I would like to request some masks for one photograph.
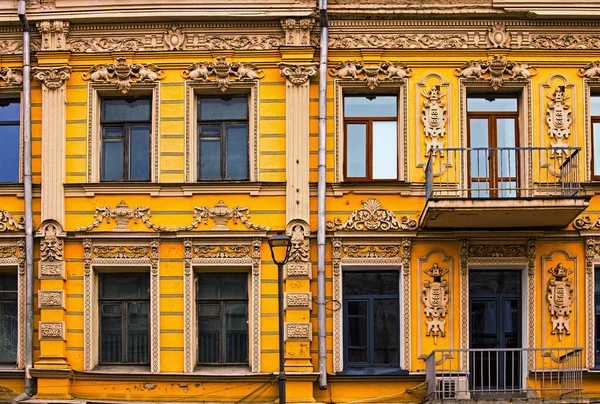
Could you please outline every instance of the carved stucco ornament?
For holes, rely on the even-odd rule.
[[[226,91],[232,81],[250,81],[262,79],[265,73],[255,65],[251,63],[237,62],[226,61],[226,57],[217,57],[215,62],[198,62],[194,63],[181,73],[185,80],[203,81],[208,82],[214,81],[219,89]]]
[[[185,43],[186,37],[185,32],[179,27],[174,25],[165,30],[164,41],[170,50],[181,50],[184,43]]]
[[[329,36],[329,49],[351,49],[370,48],[393,49],[455,49],[468,48],[468,34],[407,34],[395,33],[393,34],[334,34]],[[319,46],[320,41],[317,36],[313,40],[313,46]]]
[[[0,69],[0,80],[4,81],[6,86],[21,86],[23,82],[22,69],[13,69],[9,67],[4,67]]]
[[[343,247],[343,251],[346,256],[356,258],[389,258],[396,257],[400,255],[400,247],[396,245],[350,245]]]
[[[45,20],[37,23],[37,28],[42,38],[41,46],[42,50],[66,50],[66,39],[68,35],[70,27],[70,23],[67,21],[56,20],[52,21]]]
[[[250,245],[198,245],[193,247],[193,250],[196,256],[202,258],[234,258],[245,257],[249,255],[250,251]]]
[[[15,231],[24,230],[24,226],[25,222],[23,217],[21,217],[16,221],[13,216],[7,211],[0,209],[0,232],[9,231]]]
[[[489,44],[494,48],[510,48],[510,43],[511,37],[505,24],[498,23],[488,29],[488,35]]]
[[[67,45],[71,52],[81,53],[82,52],[104,52],[127,51],[137,51],[144,50],[144,43],[142,39],[133,37],[116,38],[110,37],[91,38],[87,37],[85,38],[69,38],[67,41]]]
[[[287,18],[281,19],[281,26],[285,33],[284,46],[310,46],[310,32],[314,25],[314,19],[310,18],[294,18],[291,17]]]
[[[592,221],[590,217],[591,216],[583,216],[578,218],[573,221],[573,227],[577,229],[582,230],[600,229],[600,216],[594,220]]]
[[[317,73],[317,63],[294,64],[288,63],[279,63],[281,77],[282,76],[286,77],[289,82],[294,85],[299,86],[305,83],[313,76]]]
[[[425,273],[433,278],[433,281],[425,280],[422,295],[422,301],[425,307],[424,311],[426,318],[427,331],[425,335],[434,337],[434,344],[437,344],[437,340],[440,335],[443,337],[445,336],[445,328],[446,321],[445,317],[447,313],[447,306],[449,298],[448,293],[447,281],[440,278],[448,272],[448,268],[440,268],[438,264],[434,263],[432,268],[423,270]]]
[[[115,80],[117,88],[124,94],[128,92],[134,81],[143,82],[155,82],[164,78],[167,74],[161,70],[154,64],[128,64],[125,58],[120,57],[116,59],[116,64],[98,64],[92,67],[86,72],[82,73],[82,80],[100,83],[107,83]]]
[[[552,328],[551,335],[557,335],[560,341],[562,338],[563,334],[570,335],[569,327],[570,321],[569,317],[572,311],[571,307],[573,296],[573,289],[571,288],[572,280],[566,277],[574,271],[564,268],[560,262],[556,267],[548,269],[555,279],[550,279],[548,287],[547,298],[549,305],[549,309],[551,316]]]
[[[329,69],[329,76],[336,77],[341,79],[362,80],[368,88],[373,89],[377,87],[382,79],[386,80],[397,79],[403,79],[412,76],[413,70],[403,63],[395,61],[391,62],[387,61],[382,62],[378,65],[363,65],[361,62],[348,60],[337,65],[336,67]]]
[[[600,79],[600,61],[594,61],[587,64],[583,67],[577,70],[579,76],[582,77],[590,79]]]
[[[505,79],[528,79],[537,73],[537,69],[528,65],[527,63],[518,63],[511,61],[506,61],[502,55],[496,55],[487,61],[479,60],[472,60],[467,62],[454,70],[454,74],[458,77],[473,79],[477,79],[489,81],[492,88],[496,90],[503,85]]]
[[[194,207],[194,218],[196,219],[192,225],[186,227],[173,229],[174,231],[181,230],[190,230],[198,226],[201,222],[208,223],[208,218],[210,218],[216,223],[212,230],[230,230],[226,225],[229,220],[233,220],[233,224],[237,224],[238,220],[248,228],[255,230],[269,230],[269,227],[254,224],[249,221],[250,216],[250,212],[248,207],[241,208],[237,206],[230,208],[221,199],[212,209],[206,206],[200,207]]]
[[[53,220],[46,220],[40,227],[35,236],[41,237],[40,246],[39,275],[41,279],[64,278],[64,267],[63,250],[64,246],[63,239],[66,235],[61,225],[57,222]]]
[[[549,101],[546,111],[546,122],[548,126],[548,134],[550,138],[555,140],[550,142],[552,148],[556,148],[559,149],[569,147],[568,140],[570,133],[570,128],[572,121],[570,104],[564,101],[571,97],[564,92],[564,87],[560,86],[555,89],[554,94],[545,94],[552,101]],[[567,153],[563,150],[553,152],[553,154],[558,154]]]
[[[336,218],[332,221],[327,221],[326,226],[328,230],[364,230],[373,231],[380,230],[384,231],[393,230],[415,230],[418,226],[417,221],[404,216],[399,220],[393,212],[382,207],[380,202],[377,199],[371,198],[363,203],[363,208],[356,210],[343,222],[340,218]]]
[[[151,215],[149,206],[144,208],[138,206],[133,209],[129,208],[127,204],[122,200],[115,208],[111,208],[108,206],[96,208],[94,216],[96,219],[93,223],[87,226],[77,228],[76,231],[89,231],[99,226],[104,220],[108,223],[110,223],[111,219],[115,221],[117,225],[112,231],[119,232],[127,232],[131,230],[128,226],[129,221],[133,219],[136,225],[140,219],[148,228],[158,231],[171,231],[168,228],[156,225],[150,220]]]
[[[447,94],[441,91],[439,86],[434,86],[428,91],[423,90],[422,95],[425,99],[422,109],[421,118],[424,128],[424,134],[426,138],[426,158],[432,149],[439,149],[444,147],[444,138],[446,131],[447,111],[445,103],[441,98]]]
[[[149,250],[150,250],[148,246],[124,246],[93,246],[93,255],[98,258],[125,259],[129,259],[142,258],[148,256]]]
[[[67,66],[60,67],[34,67],[32,70],[34,74],[34,79],[42,82],[46,88],[53,90],[59,89],[70,77],[71,67]]]
[[[305,222],[301,220],[292,220],[286,227],[286,233],[291,239],[291,245],[290,254],[288,262],[285,266],[285,277],[306,278],[310,278],[311,274],[310,251],[308,238],[310,235],[309,225]]]

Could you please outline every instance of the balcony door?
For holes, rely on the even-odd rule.
[[[484,269],[482,270],[471,270],[469,274],[469,289],[470,317],[469,321],[470,339],[470,348],[476,350],[470,352],[470,385],[472,390],[488,391],[507,390],[518,390],[521,382],[521,353],[517,350],[510,351],[506,349],[520,348],[522,339],[521,326],[521,270],[502,270]]]
[[[472,198],[509,198],[518,196],[518,179],[519,165],[517,149],[518,143],[518,103],[517,96],[513,94],[501,95],[478,95],[470,95],[467,100],[468,136],[470,150],[468,154],[469,185]]]

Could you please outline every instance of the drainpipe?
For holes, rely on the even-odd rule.
[[[32,172],[31,149],[31,77],[30,54],[30,26],[27,20],[25,0],[18,0],[18,15],[23,31],[23,96],[23,136],[24,158],[24,189],[25,221],[26,279],[26,340],[25,349],[26,353],[25,376],[25,394],[30,397],[34,395],[34,382],[30,372],[33,362],[33,245],[32,192]]]
[[[320,377],[319,382],[319,388],[323,390],[327,389],[326,325],[325,288],[326,283],[325,276],[325,213],[326,179],[326,121],[327,107],[326,98],[327,76],[328,44],[328,33],[327,0],[319,0],[320,26],[321,31],[320,44],[320,58],[319,62],[320,70],[319,80],[318,153],[318,212],[317,229],[318,259],[317,265],[318,299],[318,361]]]

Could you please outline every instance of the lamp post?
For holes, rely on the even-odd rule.
[[[288,261],[291,248],[291,238],[283,234],[278,234],[268,238],[268,243],[270,248],[273,261],[278,265],[278,297],[279,337],[279,374],[278,378],[279,382],[279,404],[286,404],[286,380],[284,366],[284,321],[283,298],[283,267]]]

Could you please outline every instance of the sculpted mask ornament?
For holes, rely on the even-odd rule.
[[[152,64],[128,64],[125,58],[116,58],[117,64],[99,64],[92,67],[86,72],[82,74],[82,79],[87,81],[98,82],[109,82],[115,79],[117,88],[124,94],[130,90],[134,79],[139,82],[155,82],[164,78],[166,74],[156,66]]]
[[[423,104],[421,117],[424,127],[424,132],[426,139],[426,145],[427,151],[425,156],[427,157],[432,149],[436,149],[443,148],[444,144],[444,138],[446,131],[447,112],[445,102],[440,99],[447,94],[441,91],[439,86],[434,86],[428,91],[423,90],[422,95],[426,99]]]
[[[299,224],[293,226],[291,234],[291,247],[289,259],[289,262],[309,262],[309,247],[308,243],[305,239],[305,232],[303,226]]]
[[[460,67],[455,69],[454,74],[458,77],[474,79],[479,79],[489,81],[492,88],[496,90],[503,85],[505,78],[514,79],[528,79],[537,73],[537,69],[534,68],[525,63],[518,63],[510,61],[506,61],[502,55],[496,55],[487,61],[478,60],[480,61],[472,60],[467,62]]]
[[[340,218],[336,218],[332,221],[326,221],[326,227],[330,230],[364,230],[373,231],[380,230],[384,231],[393,230],[415,230],[418,226],[417,221],[404,216],[399,220],[393,212],[382,207],[380,202],[377,199],[371,198],[363,203],[363,208],[353,211],[344,223]]]
[[[447,305],[449,297],[448,292],[447,281],[440,278],[449,271],[447,268],[440,268],[436,262],[430,269],[425,269],[424,272],[433,278],[433,281],[425,280],[422,295],[422,301],[425,307],[424,311],[426,318],[427,331],[425,335],[434,337],[434,344],[437,344],[438,336],[445,337],[445,332],[444,328],[446,323]]]
[[[569,327],[570,321],[569,317],[572,311],[571,306],[573,295],[573,290],[571,287],[572,279],[564,279],[574,271],[564,268],[560,262],[555,268],[550,268],[549,271],[554,277],[554,279],[550,279],[548,287],[547,298],[549,305],[549,309],[551,316],[552,328],[551,335],[557,335],[560,341],[562,338],[563,334],[570,335]]]
[[[367,66],[357,61],[346,61],[337,65],[335,68],[329,69],[329,76],[336,77],[342,79],[363,80],[368,88],[373,89],[377,87],[382,79],[403,79],[412,76],[413,72],[407,65],[401,62],[390,62],[388,61],[382,62],[378,65],[371,65]],[[363,75],[362,79],[359,75]]]
[[[555,141],[551,141],[551,147],[559,149],[569,147],[568,140],[570,133],[570,126],[572,122],[570,104],[564,101],[570,97],[563,91],[565,90],[564,86],[560,86],[555,89],[554,94],[547,94],[547,97],[551,100],[548,104],[546,112],[546,122],[548,126],[549,133],[549,137]],[[567,153],[565,150],[558,150],[552,153],[555,154]]]
[[[197,81],[214,81],[219,89],[226,91],[232,81],[250,81],[262,79],[265,73],[255,65],[251,63],[235,62],[226,61],[226,57],[217,57],[215,63],[211,62],[197,62],[190,65],[187,69],[183,71],[182,75],[185,79]],[[209,78],[214,75],[214,79]]]

